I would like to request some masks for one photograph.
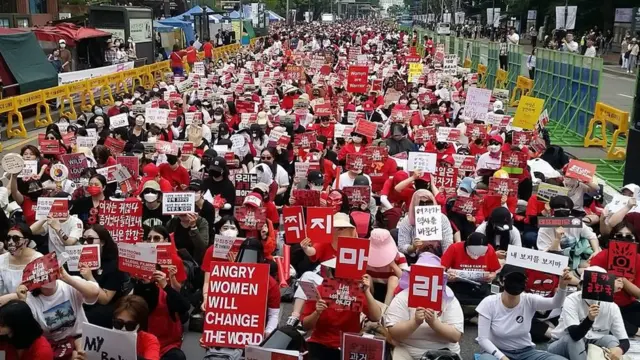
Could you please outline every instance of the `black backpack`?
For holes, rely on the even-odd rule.
[[[557,145],[551,145],[546,149],[541,158],[550,164],[553,168],[557,170],[561,170],[565,165],[569,163],[569,156],[565,153],[563,148]]]

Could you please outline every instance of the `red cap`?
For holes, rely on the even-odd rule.
[[[364,101],[363,107],[365,111],[372,111],[374,108],[374,104],[370,101],[366,101],[365,103]]]
[[[143,174],[148,177],[155,177],[158,175],[159,171],[158,167],[154,164],[153,163],[149,163],[143,167]]]
[[[501,136],[497,135],[492,135],[489,139],[489,141],[495,141],[501,143],[499,144],[503,144],[504,141],[503,140]]]

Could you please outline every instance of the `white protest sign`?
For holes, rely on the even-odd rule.
[[[232,143],[232,150],[236,150],[241,148],[243,147],[245,143],[245,139],[243,135],[239,134],[235,134],[231,136],[230,139]]]
[[[6,173],[13,174],[17,174],[21,173],[24,167],[24,161],[22,157],[18,154],[10,153],[5,155],[2,159],[1,164],[3,169]]]
[[[352,131],[353,131],[354,126],[349,126],[342,124],[336,123],[334,126],[334,138],[346,138],[350,136]]]
[[[27,177],[37,174],[38,162],[37,160],[24,160],[24,166],[21,172],[19,173],[18,178]]]
[[[295,360],[302,359],[298,351],[286,350],[272,349],[252,346],[248,346],[245,350],[245,360]]]
[[[131,178],[131,175],[128,169],[120,164],[117,164],[117,167],[114,173],[115,178],[118,183],[121,183],[125,181],[130,178]]]
[[[79,245],[65,246],[64,252],[68,254],[67,262],[66,263],[68,267],[69,271],[73,271],[76,272],[80,270],[78,266],[82,252],[83,248],[90,247],[97,248],[97,252],[99,255],[100,248],[100,244],[88,244],[86,245]],[[100,257],[98,257],[98,261],[100,261]]]
[[[128,114],[126,113],[121,113],[123,114],[118,114],[113,116],[109,118],[110,123],[110,127],[113,129],[129,126]]]
[[[195,213],[195,192],[180,192],[178,193],[163,193],[162,210],[163,214],[177,215],[182,214]]]
[[[442,222],[441,207],[438,205],[432,205],[428,206],[415,206],[415,226],[416,238],[424,241],[435,240],[442,241]]]
[[[78,136],[77,135],[76,140],[77,147],[83,147],[91,149],[93,149],[97,144],[98,139],[95,137],[86,136],[88,137],[81,136]]]
[[[98,139],[97,130],[98,129],[93,128],[86,128],[88,136],[94,138]]]
[[[226,259],[229,252],[236,240],[236,237],[225,236],[221,235],[215,235],[213,257],[219,259]]]
[[[169,109],[153,108],[146,108],[145,113],[146,123],[152,124],[156,124],[162,128],[166,128],[167,126],[170,111]]]
[[[443,68],[443,74],[445,75],[456,76],[457,74],[457,68],[458,60],[457,55],[446,55],[444,59]]]
[[[416,152],[409,152],[407,164],[409,173],[415,170],[421,170],[426,173],[435,173],[436,171],[437,154],[432,153]]]
[[[566,256],[543,251],[536,250],[510,245],[507,251],[507,256],[506,263],[512,265],[518,266],[526,269],[530,269],[562,276],[564,269],[568,267],[569,258]]]
[[[57,198],[39,197],[37,200],[35,221],[36,220],[45,220],[47,219],[54,202]]]
[[[193,66],[193,73],[203,76],[205,76],[205,66],[203,62],[195,62]]]
[[[295,178],[299,180],[307,178],[307,174],[309,170],[310,166],[310,163],[306,162],[296,162],[295,165]]]
[[[83,349],[87,360],[120,359],[121,360],[133,360],[137,359],[137,332],[111,329],[100,327],[83,321],[82,328],[82,337],[84,341]]]
[[[470,87],[468,90],[463,115],[468,117],[474,120],[480,120],[485,121],[487,117],[488,110],[492,93],[492,91],[488,89],[483,89],[475,87]]]

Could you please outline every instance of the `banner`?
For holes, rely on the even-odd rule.
[[[346,279],[360,280],[365,273],[367,268],[370,243],[370,239],[366,239],[343,237],[338,238],[338,256],[336,260],[335,274],[335,278]]]
[[[442,306],[443,292],[445,291],[444,278],[444,267],[438,267],[426,266],[414,264],[411,268],[409,275],[409,284],[408,307],[414,308],[421,307],[439,312],[442,311]]]
[[[130,62],[82,70],[70,72],[58,73],[58,85],[64,85],[89,79],[102,76],[109,75],[119,72],[134,69],[134,62],[130,60]],[[80,93],[76,93],[71,95],[75,103],[80,101]],[[94,88],[93,93],[94,97],[99,98],[100,96],[100,88]],[[115,91],[115,84],[111,85],[112,91]],[[130,80],[127,80],[127,85],[131,85]],[[57,108],[60,104],[59,99],[58,98]]]
[[[137,359],[137,332],[133,331],[125,331],[105,328],[91,324],[87,322],[83,322],[82,327],[83,348],[87,360],[120,359]]]
[[[118,243],[118,266],[119,270],[128,273],[135,278],[147,280],[151,280],[153,274],[156,270],[157,258],[157,248],[154,246],[139,246],[135,244],[125,243]]]
[[[556,9],[556,29],[562,29],[571,30],[575,29],[576,20],[577,12],[577,6],[556,6],[555,11]],[[567,14],[566,21],[565,18],[565,14]]]
[[[115,201],[107,200],[101,201],[98,211],[98,223],[103,226],[111,233],[113,240],[117,243],[134,243],[141,242],[143,237],[142,220],[142,202],[136,198],[132,198],[124,201]],[[90,224],[93,217],[94,223],[96,218],[92,214],[89,219]]]
[[[201,343],[205,346],[214,346],[238,348],[243,348],[248,345],[257,345],[262,342],[266,323],[268,286],[269,282],[269,264],[246,264],[222,262],[213,262],[205,305],[204,329],[202,335]]]

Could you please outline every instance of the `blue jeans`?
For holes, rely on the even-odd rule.
[[[173,67],[172,69],[175,76],[183,76],[184,74],[184,69],[181,67]]]
[[[576,341],[571,338],[569,334],[566,334],[556,341],[550,344],[548,348],[549,352],[566,357],[570,360],[587,360],[587,344],[595,344],[595,345],[607,348],[611,348],[619,346],[619,342],[613,335],[606,335],[599,339],[591,339],[591,340],[584,338]]]
[[[536,249],[537,249],[537,241],[538,233],[534,231],[525,231],[522,236],[522,245],[527,248]]]
[[[501,350],[504,355],[511,360],[567,360],[564,357],[547,352],[548,351],[538,350],[533,347],[527,347],[522,349],[513,351],[509,351]],[[496,357],[488,353],[484,353],[475,359],[478,360],[496,360]]]

